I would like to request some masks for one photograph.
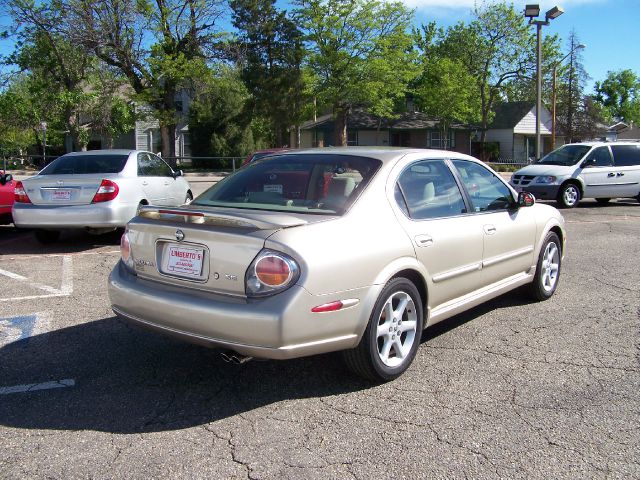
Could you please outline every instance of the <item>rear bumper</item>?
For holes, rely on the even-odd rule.
[[[39,205],[20,203],[15,203],[12,210],[14,223],[17,227],[28,228],[72,229],[89,227],[93,228],[116,227],[124,227],[129,220],[135,215],[138,205],[116,202],[112,201],[95,204],[71,206],[53,205]]]
[[[361,323],[361,303],[339,311],[319,314],[310,312],[313,307],[342,297],[336,293],[330,298],[314,296],[301,287],[295,286],[275,296],[257,299],[236,298],[144,280],[132,275],[120,261],[109,276],[108,289],[113,311],[124,320],[189,342],[211,347],[226,348],[248,356],[273,359],[287,359],[352,348],[356,346],[365,327]],[[369,289],[346,292],[351,299],[366,295]]]

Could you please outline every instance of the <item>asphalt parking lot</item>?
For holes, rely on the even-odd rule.
[[[106,292],[106,278],[119,257],[117,234],[95,237],[82,233],[66,233],[56,245],[39,246],[30,233],[0,226],[0,478],[358,478],[640,478],[640,203],[620,200],[604,207],[587,200],[573,210],[565,210],[569,240],[559,288],[552,300],[535,304],[516,291],[426,331],[416,361],[407,373],[395,382],[375,386],[345,372],[337,354],[287,361],[255,361],[239,366],[225,364],[214,351],[178,342],[128,326],[112,315]]]

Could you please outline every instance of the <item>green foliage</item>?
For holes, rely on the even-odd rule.
[[[272,136],[271,143],[278,146],[288,143],[286,136],[288,127],[300,122],[303,103],[310,101],[303,94],[301,65],[304,53],[301,33],[294,22],[284,12],[276,9],[274,0],[234,0],[230,2],[233,12],[233,24],[238,30],[237,46],[241,52],[242,78],[253,98],[252,104],[254,114],[268,119],[271,125]]]
[[[199,97],[191,105],[189,117],[192,156],[207,156],[226,157],[245,156],[252,151],[263,146],[254,139],[254,127],[256,133],[260,134],[262,129],[259,122],[253,122],[247,111],[247,106],[250,99],[249,93],[236,72],[228,69],[224,69],[219,76],[209,75],[206,86]],[[221,164],[219,168],[227,168],[231,165]],[[199,166],[198,160],[194,160],[194,166]]]
[[[633,122],[640,125],[640,78],[636,73],[629,69],[608,72],[607,78],[601,82],[596,82],[595,88],[596,94],[596,101],[603,107],[610,117],[617,118],[626,122]]]
[[[304,32],[308,50],[308,65],[315,75],[315,95],[320,103],[331,106],[338,117],[336,143],[346,145],[344,123],[348,110],[353,106],[363,106],[378,116],[392,116],[397,99],[404,97],[407,84],[416,74],[413,60],[411,36],[407,32],[413,13],[400,3],[392,2],[357,0],[298,0],[296,16]]]
[[[522,14],[511,5],[501,2],[492,4],[484,4],[475,7],[473,20],[467,25],[460,23],[449,28],[441,35],[435,36],[438,40],[437,51],[455,60],[466,69],[466,73],[473,82],[480,104],[479,114],[484,132],[492,119],[494,103],[502,97],[509,82],[531,71],[535,56],[535,40]]]

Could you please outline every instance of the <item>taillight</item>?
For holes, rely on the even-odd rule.
[[[246,274],[246,292],[248,296],[264,296],[273,294],[285,290],[295,283],[299,276],[299,268],[297,263],[292,258],[285,254],[269,250],[263,250],[253,261]]]
[[[104,202],[112,200],[117,197],[119,192],[119,188],[117,184],[112,181],[107,179],[103,179],[97,191],[92,200],[92,203]]]
[[[16,203],[31,203],[31,202],[21,181],[17,181],[15,185],[14,192],[14,199]]]
[[[131,247],[129,237],[129,232],[127,227],[121,238],[120,245],[121,258],[124,264],[132,270],[134,267],[133,258],[131,254]]]

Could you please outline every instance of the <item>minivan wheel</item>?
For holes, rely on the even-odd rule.
[[[59,239],[61,232],[58,230],[48,230],[38,229],[34,231],[36,239],[41,243],[46,244],[55,243]]]
[[[596,198],[597,203],[602,204],[606,204],[610,202],[611,198]]]
[[[542,244],[536,267],[536,271],[533,282],[529,286],[529,292],[531,297],[536,300],[543,301],[551,297],[554,293],[557,287],[560,275],[561,263],[561,243],[557,234],[553,232],[549,232]]]
[[[414,359],[419,346],[423,327],[423,311],[421,298],[414,284],[405,278],[397,278],[390,280],[379,295],[360,343],[356,348],[342,352],[346,365],[356,374],[368,379],[380,382],[393,380],[406,371]]]
[[[581,197],[580,190],[578,186],[574,183],[567,183],[561,187],[557,197],[557,201],[561,208],[571,208],[575,207],[578,203]]]

